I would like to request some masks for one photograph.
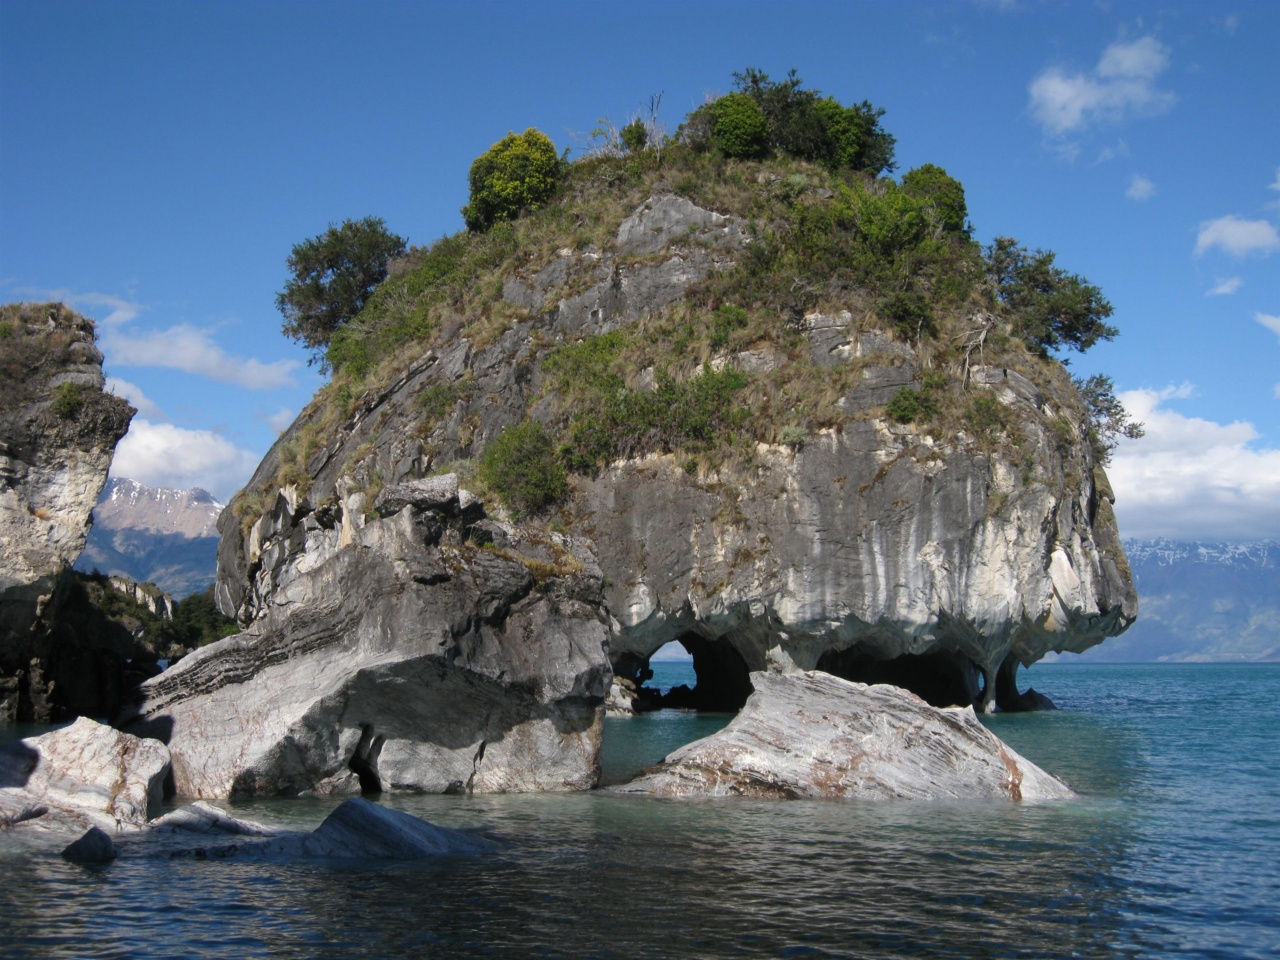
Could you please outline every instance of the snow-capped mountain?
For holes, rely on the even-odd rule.
[[[1124,544],[1139,594],[1139,620],[1125,632],[1078,657],[1068,656],[1064,660],[1121,661],[1280,661],[1280,541],[1270,540],[1242,543],[1181,542],[1158,539],[1154,540],[1126,540]]]
[[[154,583],[167,593],[180,598],[203,589],[215,579],[218,538],[215,523],[224,506],[203,489],[181,490],[149,487],[130,479],[117,478],[109,480],[94,512],[94,524],[76,568],[85,571],[96,569],[107,574],[127,576],[137,581]]]

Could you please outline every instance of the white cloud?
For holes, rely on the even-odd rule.
[[[1156,194],[1156,187],[1151,180],[1138,174],[1133,174],[1125,195],[1130,199],[1140,201],[1147,200]]]
[[[1265,220],[1246,220],[1233,214],[1200,223],[1194,255],[1200,256],[1216,246],[1230,255],[1241,257],[1254,253],[1266,255],[1280,248],[1280,236],[1273,225]]]
[[[144,309],[144,305],[112,295],[93,292],[79,293],[64,288],[50,289],[19,287],[14,291],[22,296],[44,301],[62,302],[95,320],[99,328],[121,326],[135,319]]]
[[[1235,276],[1226,279],[1220,280],[1213,288],[1206,292],[1205,296],[1213,296],[1230,295],[1235,293],[1240,289],[1244,282],[1242,278]]]
[[[1276,176],[1274,181],[1269,185],[1269,189],[1280,191],[1280,165],[1276,169]]]
[[[1144,37],[1130,43],[1115,43],[1106,48],[1096,68],[1089,73],[1071,72],[1055,67],[1046,68],[1030,83],[1029,90],[1032,114],[1048,133],[1058,137],[1080,130],[1094,122],[1118,122],[1129,114],[1155,114],[1168,109],[1175,99],[1172,93],[1158,89],[1155,80],[1169,65],[1168,49],[1152,37]]]
[[[213,341],[208,331],[183,323],[165,330],[130,334],[116,330],[105,331],[101,339],[103,351],[110,365],[159,367],[175,369],[252,389],[268,389],[297,385],[291,372],[299,366],[298,361],[284,360],[269,363],[229,355]]]
[[[259,455],[236,446],[224,437],[211,431],[186,429],[137,417],[116,450],[111,469],[112,476],[133,479],[150,486],[177,488],[202,487],[224,503],[248,480],[260,459]]]
[[[1169,66],[1168,50],[1152,37],[1143,37],[1129,44],[1115,43],[1106,48],[1096,70],[1099,76],[1115,80],[1133,78],[1152,80]]]
[[[1118,395],[1131,415],[1144,424],[1146,436],[1138,440],[1121,440],[1107,471],[1116,493],[1116,509],[1122,534],[1127,537],[1216,540],[1251,540],[1280,536],[1280,450],[1257,447],[1258,432],[1247,421],[1224,424],[1184,416],[1166,405],[1190,392],[1185,385],[1178,389],[1129,391]]]
[[[138,386],[127,381],[113,377],[106,377],[105,391],[123,398],[132,404],[141,416],[151,420],[163,420],[167,419],[157,404],[150,400]]]
[[[1257,322],[1268,329],[1280,336],[1280,316],[1267,315],[1257,311],[1254,315]]]
[[[282,407],[276,413],[263,415],[260,418],[277,433],[281,433],[292,423],[296,416],[296,411],[286,407]]]

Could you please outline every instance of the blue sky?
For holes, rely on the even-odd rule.
[[[867,99],[886,110],[883,123],[898,139],[899,173],[932,161],[963,182],[976,235],[984,243],[1001,234],[1057,252],[1059,265],[1100,285],[1113,304],[1121,337],[1071,361],[1074,371],[1110,373],[1149,435],[1118,450],[1112,471],[1123,534],[1240,540],[1280,535],[1280,3],[845,2],[523,3],[0,2],[0,300],[62,299],[97,319],[110,382],[141,410],[118,453],[115,473],[157,485],[204,486],[226,500],[321,381],[303,349],[283,337],[274,303],[291,246],[344,219],[376,215],[417,245],[461,229],[469,162],[504,134],[534,126],[570,148],[604,116],[623,122],[657,92],[670,129],[709,95],[729,91],[732,72],[754,65],[778,77],[795,67],[808,85],[850,103]]]

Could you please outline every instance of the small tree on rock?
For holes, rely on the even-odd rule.
[[[1011,238],[997,237],[993,244],[985,249],[987,272],[997,298],[1009,311],[1015,332],[1033,349],[1046,356],[1052,349],[1071,348],[1084,352],[1101,340],[1112,340],[1119,331],[1105,322],[1114,310],[1099,288],[1055,266],[1055,254],[1051,251],[1028,251]]]
[[[276,303],[284,318],[283,333],[301,341],[320,357],[338,328],[358,314],[378,284],[386,278],[389,261],[405,251],[405,239],[389,232],[382,218],[368,217],[360,220],[349,220],[295,246],[286,261],[291,275],[283,291],[277,294]]]
[[[514,219],[525,209],[536,209],[552,197],[560,180],[563,165],[551,140],[537,129],[529,128],[521,135],[510,133],[473,161],[469,172],[470,202],[461,209],[468,229],[477,232],[486,230],[497,222]]]

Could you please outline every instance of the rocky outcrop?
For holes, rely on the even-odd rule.
[[[123,728],[167,742],[173,758],[173,780],[178,794],[199,797],[403,790],[435,792],[585,789],[594,785],[610,672],[605,652],[608,630],[599,569],[585,542],[553,534],[533,533],[485,519],[480,504],[447,475],[384,488],[366,518],[366,491],[349,491],[342,499],[316,506],[295,491],[280,495],[271,513],[254,527],[254,550],[265,582],[274,583],[265,611],[243,633],[202,648],[142,687],[143,701],[128,711]]]
[[[61,844],[93,827],[111,834],[141,829],[162,798],[164,782],[169,770],[169,754],[163,743],[126,734],[82,717],[72,725],[39,736],[0,745],[0,826],[16,833],[21,826],[21,836],[38,845],[41,841]]]
[[[154,583],[139,583],[125,576],[117,575],[109,577],[107,582],[110,588],[123,595],[140,607],[146,609],[156,618],[162,620],[171,620],[174,614],[175,602],[173,598],[165,593]]]
[[[700,707],[736,710],[750,693],[749,672],[819,668],[854,681],[904,685],[938,705],[975,703],[983,710],[1024,707],[1016,672],[1052,651],[1080,651],[1124,630],[1137,614],[1137,599],[1117,531],[1109,485],[1085,438],[1083,404],[1061,364],[1028,358],[1022,369],[984,364],[982,348],[970,349],[951,395],[954,409],[934,433],[887,417],[885,407],[902,388],[919,386],[935,361],[927,349],[895,339],[866,306],[786,318],[800,345],[759,344],[707,358],[712,369],[732,367],[758,376],[796,364],[819,390],[839,390],[830,424],[756,446],[736,463],[704,470],[666,453],[616,460],[595,477],[579,476],[555,520],[593,542],[605,580],[607,607],[617,623],[609,649],[613,670],[634,686],[644,682],[649,657],[668,641],[680,641],[694,657]],[[475,458],[503,428],[527,416],[551,422],[557,407],[541,368],[549,350],[680,308],[688,289],[730,266],[751,243],[743,224],[662,193],[621,221],[609,249],[568,250],[503,279],[504,308],[516,317],[493,337],[442,336],[397,377],[362,396],[344,423],[327,426],[323,403],[301,415],[220,520],[218,606],[247,623],[261,616],[291,579],[326,555],[324,506],[344,488],[410,481],[443,464]],[[278,481],[286,458],[303,448],[311,505],[280,505]],[[421,399],[430,390],[449,397],[443,413],[423,416]],[[992,327],[992,316],[974,315],[977,345]],[[652,389],[653,371],[639,371],[634,389]],[[294,517],[287,538],[279,531],[281,510]],[[964,416],[977,403],[984,416]]]
[[[67,585],[67,573],[83,548],[93,509],[106,478],[116,444],[126,432],[134,410],[123,400],[103,393],[102,356],[94,344],[94,323],[57,304],[11,306],[0,309],[0,465],[0,719],[42,720],[80,712],[80,705],[61,695],[79,668],[74,650],[66,650],[54,643],[49,632]]]
[[[819,671],[792,674],[754,673],[751,678],[755,690],[738,716],[720,732],[677,750],[655,769],[615,791],[667,797],[738,796],[789,799],[973,799],[1044,800],[1070,797],[1071,790],[1002,743],[979,722],[971,707],[938,709],[896,686],[851,683]]]
[[[199,802],[150,821],[147,816],[161,801],[163,781],[169,772],[169,753],[159,741],[136,738],[82,717],[70,726],[36,737],[0,745],[0,845],[36,852],[58,852],[72,862],[102,864],[119,857],[278,860],[321,857],[408,860],[491,850],[491,842],[467,832],[439,827],[412,816],[356,798],[338,806],[315,831],[306,832],[276,829],[228,816],[225,812]]]

